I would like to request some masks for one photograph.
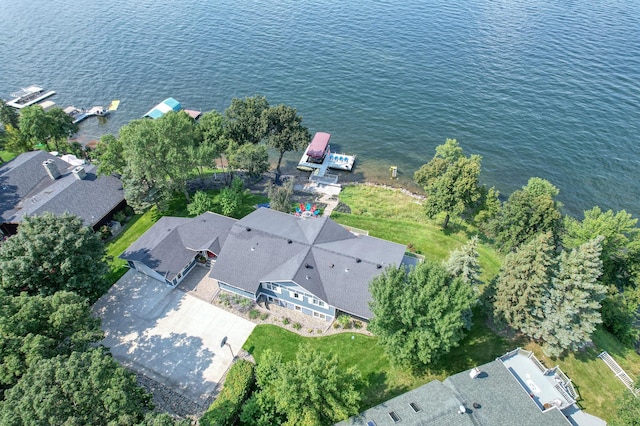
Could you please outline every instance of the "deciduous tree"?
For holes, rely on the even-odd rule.
[[[280,173],[281,162],[285,152],[298,150],[305,147],[309,142],[310,138],[310,134],[307,128],[302,125],[302,117],[298,115],[296,109],[281,104],[273,107],[268,108],[262,112],[262,118],[265,128],[265,132],[267,139],[267,145],[279,151],[279,156],[276,171]]]
[[[565,350],[576,351],[591,341],[591,335],[602,321],[600,311],[600,303],[606,295],[606,287],[598,281],[602,271],[602,261],[600,260],[602,236],[585,243],[573,250],[562,252],[559,258],[559,268],[557,274],[552,280],[552,286],[545,298],[543,307],[544,319],[538,336],[545,341],[545,351],[553,356],[560,356]]]
[[[239,145],[250,144],[258,144],[266,135],[266,129],[262,115],[265,110],[270,107],[265,97],[260,95],[255,95],[252,97],[247,97],[243,99],[233,98],[230,106],[225,110],[224,115],[225,119],[224,124],[225,133],[227,137]]]
[[[69,357],[61,356],[51,359],[43,360],[36,365],[32,365],[14,387],[5,393],[5,400],[0,403],[0,423],[4,425],[98,425],[130,425],[144,421],[145,413],[151,409],[151,396],[138,386],[134,375],[123,368],[108,354],[102,349],[98,348],[83,352],[73,352]]]
[[[61,290],[68,290],[93,300],[101,296],[108,287],[104,279],[107,268],[104,258],[105,254],[104,245],[98,236],[77,217],[67,214],[56,216],[50,213],[46,213],[40,216],[25,217],[17,234],[11,237],[0,245],[0,274],[2,287],[10,294],[17,295],[22,291],[32,294],[50,295]]]
[[[206,193],[202,191],[197,191],[193,197],[191,203],[187,205],[187,209],[190,215],[196,216],[208,211],[212,211],[214,207],[214,203],[212,198]]]
[[[100,328],[100,320],[93,317],[87,299],[70,292],[60,291],[51,296],[28,296],[25,292],[18,296],[10,296],[0,290],[0,355],[0,387],[12,387],[31,365],[37,366],[40,361],[60,355],[69,355],[74,351],[86,351],[90,345],[102,339],[103,334]]]
[[[426,260],[407,273],[403,268],[389,267],[370,284],[371,301],[370,306],[373,315],[368,328],[377,336],[386,353],[394,363],[418,370],[432,363],[458,344],[464,336],[465,317],[476,302],[476,297],[470,285],[459,278],[453,278],[442,265]]]
[[[98,162],[97,170],[99,174],[108,176],[114,174],[122,175],[126,165],[126,161],[124,157],[122,141],[111,134],[106,134],[101,136],[100,141],[96,146],[94,154]]]
[[[470,157],[464,156],[460,147],[455,139],[447,139],[446,143],[436,148],[436,154],[432,160],[415,172],[414,178],[417,184],[423,187],[427,196],[424,204],[426,213],[430,218],[440,213],[445,213],[443,228],[447,227],[451,216],[459,215],[469,208],[480,198],[481,192],[478,184],[480,169],[481,157],[475,154]]]
[[[520,331],[529,336],[540,336],[540,329],[544,316],[543,308],[544,296],[549,290],[554,268],[556,267],[556,258],[550,233],[538,235],[506,256],[496,284],[495,314],[499,319],[503,319],[513,328]]]
[[[333,424],[358,413],[360,397],[357,387],[362,385],[361,375],[355,367],[344,369],[339,367],[337,355],[333,354],[329,356],[307,345],[298,350],[295,361],[284,363],[270,351],[265,351],[256,370],[258,391],[243,414],[245,424],[281,424],[290,426],[299,425],[311,426]],[[261,397],[273,402],[274,411],[270,411],[268,407],[263,407],[268,411],[262,412]],[[249,414],[248,409],[253,410],[253,419]],[[261,364],[267,365],[261,368]]]
[[[268,189],[268,197],[270,201],[270,207],[271,209],[287,213],[291,212],[291,197],[293,194],[293,181],[288,181],[281,185],[270,185]]]
[[[239,146],[233,142],[227,149],[229,166],[234,169],[245,170],[250,177],[255,179],[256,178],[269,169],[268,154],[266,147],[263,145],[246,144]]]
[[[15,128],[18,128],[19,124],[19,116],[16,110],[12,107],[6,104],[4,100],[0,99],[0,122],[3,128],[8,125],[10,125]]]
[[[494,221],[491,227],[499,250],[506,252],[512,251],[538,234],[549,232],[552,234],[555,243],[560,232],[562,216],[560,212],[561,204],[554,199],[560,191],[548,181],[540,178],[531,178],[526,186],[519,190],[513,192],[504,204],[501,212]]]

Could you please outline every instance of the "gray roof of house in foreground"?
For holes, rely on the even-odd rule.
[[[196,251],[208,250],[217,255],[219,254],[229,231],[236,220],[231,218],[213,213],[207,212],[194,218],[162,217],[146,232],[127,249],[120,257],[125,260],[140,261],[169,280],[173,279],[194,257]]]
[[[565,416],[557,408],[542,412],[501,361],[497,360],[478,367],[484,373],[473,379],[467,370],[449,377],[442,382],[433,381],[365,411],[357,416],[342,422],[338,425],[366,425],[371,420],[378,426],[393,425],[418,425],[443,426],[456,425],[507,426],[567,426],[571,424]],[[389,415],[392,410],[402,420],[396,424]],[[422,411],[414,412],[409,403],[415,403]],[[462,415],[459,408],[462,404],[467,411]],[[474,408],[473,403],[479,404],[479,408]]]
[[[53,155],[43,151],[35,151],[22,154],[0,168],[0,217],[4,223],[19,223],[25,215],[37,215],[48,212],[58,215],[69,213],[79,216],[87,225],[94,226],[125,199],[121,181],[113,176],[97,176],[95,166],[89,164],[83,166],[87,176],[81,180],[76,179],[71,171],[75,167]],[[62,176],[55,180],[49,177],[42,163],[49,159],[53,160]]]
[[[368,286],[373,277],[383,272],[388,265],[400,265],[404,256],[405,246],[369,236],[356,236],[340,225],[325,217],[306,219],[264,208],[260,208],[239,221],[232,227],[223,250],[212,269],[211,277],[255,294],[260,283],[268,281],[293,281],[314,295],[343,311],[366,318],[372,317],[367,303],[371,300]]]

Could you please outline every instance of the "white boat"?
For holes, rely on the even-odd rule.
[[[312,171],[317,170],[316,175],[321,177],[325,175],[328,168],[338,170],[351,171],[354,165],[355,159],[355,155],[341,154],[331,152],[329,143],[331,136],[329,133],[321,132],[317,132],[299,162],[297,168],[304,171]]]
[[[32,105],[45,99],[55,94],[55,91],[45,91],[45,89],[39,86],[34,85],[26,88],[21,89],[20,91],[11,95],[15,98],[7,102],[7,105],[19,109]]]

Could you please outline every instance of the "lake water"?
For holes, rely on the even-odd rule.
[[[576,215],[595,205],[639,214],[640,116],[640,1],[461,0],[457,2],[416,0],[395,1],[223,0],[68,2],[60,0],[0,1],[0,97],[6,98],[18,88],[37,83],[59,92],[53,99],[60,107],[106,105],[113,99],[121,99],[121,108],[104,123],[92,118],[81,125],[80,139],[88,142],[139,117],[168,96],[176,97],[186,108],[223,111],[233,98],[262,93],[272,104],[283,103],[296,107],[310,130],[331,132],[333,145],[358,157],[353,178],[388,182],[389,166],[398,165],[401,183],[410,184],[413,172],[433,156],[435,146],[456,137],[466,152],[483,155],[482,181],[506,194],[524,185],[530,176],[544,177],[559,187],[566,212]],[[300,158],[298,154],[289,156],[288,169]]]

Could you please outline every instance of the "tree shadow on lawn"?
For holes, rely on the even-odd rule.
[[[362,400],[361,398],[360,411],[365,410],[385,401],[407,392],[410,388],[405,385],[396,385],[390,387],[388,382],[389,380],[387,372],[381,371],[377,372],[372,372],[363,377],[365,384],[362,389],[357,389],[361,392]]]

